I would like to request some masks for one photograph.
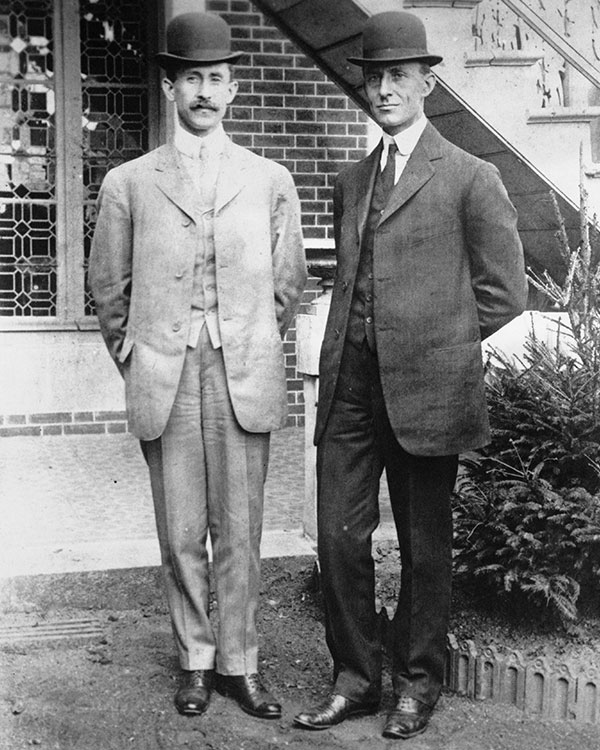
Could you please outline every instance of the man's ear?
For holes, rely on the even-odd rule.
[[[233,102],[237,94],[239,85],[238,81],[235,79],[229,82],[229,93],[227,101],[228,106]]]
[[[425,85],[425,92],[424,96],[426,97],[430,95],[434,89],[437,81],[436,75],[432,72],[429,72],[426,76],[424,81]]]
[[[166,97],[170,102],[174,101],[174,97],[173,82],[168,78],[166,77],[162,79],[162,90]]]

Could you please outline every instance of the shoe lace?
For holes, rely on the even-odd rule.
[[[266,692],[259,675],[255,673],[247,676],[247,683],[249,688],[254,692],[258,692],[262,693]]]
[[[419,703],[413,698],[409,696],[401,696],[397,703],[396,710],[403,712],[410,713],[414,713]]]

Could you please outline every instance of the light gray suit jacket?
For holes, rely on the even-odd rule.
[[[110,353],[125,378],[127,411],[131,430],[139,439],[150,440],[160,436],[169,417],[183,365],[189,333],[193,274],[197,247],[201,239],[201,219],[195,189],[174,145],[166,145],[108,172],[99,195],[99,209],[90,260],[89,280],[103,337]],[[247,431],[266,432],[286,424],[287,398],[282,338],[297,308],[307,278],[298,198],[290,173],[282,166],[227,141],[216,188],[214,223],[218,312],[229,392],[238,423]]]

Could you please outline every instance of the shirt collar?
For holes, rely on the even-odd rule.
[[[174,140],[175,146],[179,152],[192,158],[198,158],[200,150],[200,146],[204,144],[209,154],[213,155],[217,154],[221,154],[224,149],[227,136],[221,123],[215,130],[204,136],[197,136],[183,129],[178,122],[175,127]]]
[[[383,132],[383,158],[387,159],[387,154],[390,142],[395,141],[399,154],[403,156],[410,156],[423,132],[427,124],[427,119],[423,113],[417,121],[404,130],[393,136]]]

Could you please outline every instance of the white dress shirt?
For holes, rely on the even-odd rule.
[[[208,188],[209,194],[214,191],[218,175],[220,160],[227,140],[227,136],[221,124],[212,132],[204,136],[197,136],[183,129],[178,123],[175,130],[174,141],[175,146],[182,156],[183,162],[194,183],[201,195],[204,203],[213,203],[206,194]]]
[[[427,124],[427,119],[424,114],[415,122],[404,130],[393,136],[383,132],[383,147],[381,157],[381,170],[383,170],[387,160],[389,145],[394,140],[397,146],[394,184],[397,183],[407,163],[409,158],[424,130]]]

